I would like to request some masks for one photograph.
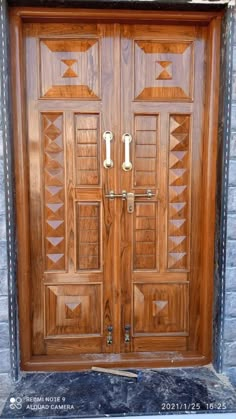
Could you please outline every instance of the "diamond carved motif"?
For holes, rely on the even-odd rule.
[[[153,307],[152,314],[153,312],[153,317],[158,316],[168,316],[168,301],[166,300],[156,300],[152,302]]]
[[[157,75],[156,76],[156,80],[171,80],[172,78],[172,62],[170,61],[156,61],[156,71]]]
[[[188,221],[189,215],[188,211],[189,197],[189,173],[188,169],[189,153],[189,145],[190,119],[189,115],[171,115],[170,120],[169,164],[169,206],[168,239],[168,269],[179,270],[184,270],[188,268]]]
[[[61,61],[63,69],[63,73],[62,77],[65,78],[78,77],[77,71],[75,68],[75,67],[78,62],[76,59],[62,59]]]
[[[64,150],[62,132],[62,124],[63,120],[62,114],[56,113],[48,113],[42,115],[43,134],[44,144],[44,177],[45,199],[44,203],[45,229],[45,267],[47,271],[54,270],[65,270],[65,225],[64,221],[65,213],[64,169]]]
[[[81,316],[81,303],[76,302],[74,303],[66,303],[65,306],[65,318],[68,319],[73,319],[80,318]]]

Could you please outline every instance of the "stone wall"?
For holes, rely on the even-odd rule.
[[[232,117],[231,155],[230,160],[229,183],[228,214],[228,225],[227,260],[226,283],[225,293],[226,303],[224,327],[224,342],[223,367],[225,371],[231,371],[236,368],[236,13],[235,15],[235,30],[234,45],[233,66],[234,70],[233,77],[233,94]],[[7,82],[8,72],[1,71],[0,90],[0,375],[7,375],[10,370],[9,320],[8,311],[8,274],[7,251],[6,222],[5,188],[4,149],[3,145],[7,132],[4,127],[4,110],[5,104],[3,90],[7,88]],[[6,69],[6,63],[2,61],[6,59],[4,51],[6,44],[6,28],[5,24],[6,8],[6,0],[0,0],[1,14],[0,37],[0,69]]]
[[[1,34],[0,39],[1,43],[0,64],[1,72],[0,95],[1,100],[0,115],[0,373],[7,374],[10,369],[10,356],[9,333],[8,299],[8,279],[7,256],[6,225],[6,216],[5,193],[4,147],[3,146],[5,134],[4,121],[4,105],[5,107],[3,91],[6,87],[6,74],[4,74],[6,63],[6,56],[4,53],[4,49],[6,45],[5,32],[5,6],[4,1],[0,0],[1,14]]]
[[[234,19],[234,35],[233,58],[233,89],[232,100],[231,123],[231,135],[230,156],[229,177],[228,200],[228,211],[227,234],[227,261],[225,295],[225,311],[224,334],[224,349],[223,366],[226,371],[234,367],[236,375],[236,12],[235,10]]]

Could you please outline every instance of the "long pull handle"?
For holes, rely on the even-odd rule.
[[[111,159],[111,142],[113,139],[113,133],[110,131],[105,131],[103,134],[103,138],[106,144],[106,158],[103,163],[104,167],[107,169],[112,168],[113,166],[113,162]]]
[[[124,133],[122,137],[122,140],[125,144],[125,160],[122,165],[122,169],[125,171],[130,171],[132,168],[132,164],[130,161],[130,144],[132,140],[132,136],[128,133]]]

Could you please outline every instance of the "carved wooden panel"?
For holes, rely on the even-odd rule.
[[[135,115],[135,127],[134,150],[134,186],[139,187],[152,187],[156,186],[157,166],[157,143],[158,117],[155,115]]]
[[[168,269],[179,270],[185,270],[188,268],[189,238],[189,218],[190,190],[189,157],[190,135],[190,115],[170,115],[169,159],[169,197],[168,220]]]
[[[133,329],[135,335],[144,334],[159,334],[178,333],[178,335],[186,335],[188,330],[188,284],[165,283],[157,284],[134,284],[134,322]]]
[[[101,284],[89,284],[79,285],[75,285],[51,285],[45,287],[45,303],[46,325],[46,336],[61,335],[74,335],[101,334],[102,325],[101,316],[102,311],[101,288]]]
[[[156,222],[156,203],[140,203],[135,204],[134,231],[134,269],[157,269],[157,259],[156,255],[157,251]]]
[[[76,116],[76,181],[77,185],[85,186],[94,185],[98,185],[100,181],[99,175],[100,171],[100,132],[99,115],[95,114],[80,114]]]
[[[43,153],[44,192],[44,217],[45,221],[44,238],[45,260],[45,269],[48,271],[53,270],[65,270],[65,184],[64,161],[63,117],[62,113],[44,113],[42,116],[42,131]]]
[[[173,41],[137,40],[135,43],[135,69],[134,88],[136,100],[166,100],[170,101],[177,100],[192,100],[193,72],[193,44],[189,41]]]
[[[99,95],[99,43],[97,39],[74,39],[59,38],[55,39],[44,39],[40,41],[41,69],[41,93],[44,98],[75,98],[98,99]]]
[[[76,202],[76,223],[77,245],[77,270],[94,270],[99,269],[101,264],[100,259],[100,204],[97,202],[90,203],[86,203]]]

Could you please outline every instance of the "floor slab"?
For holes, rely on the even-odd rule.
[[[144,370],[131,370],[138,373],[138,379],[120,377],[92,371],[65,373],[35,373],[25,374],[20,382],[16,384],[9,394],[1,418],[45,418],[62,417],[71,418],[108,416],[125,416],[154,415],[160,418],[164,415],[176,415],[180,417],[184,412],[187,419],[186,412],[193,413],[215,415],[219,413],[224,414],[231,414],[228,419],[236,418],[236,390],[225,376],[217,374],[210,368],[206,367],[198,367],[200,368]]]

